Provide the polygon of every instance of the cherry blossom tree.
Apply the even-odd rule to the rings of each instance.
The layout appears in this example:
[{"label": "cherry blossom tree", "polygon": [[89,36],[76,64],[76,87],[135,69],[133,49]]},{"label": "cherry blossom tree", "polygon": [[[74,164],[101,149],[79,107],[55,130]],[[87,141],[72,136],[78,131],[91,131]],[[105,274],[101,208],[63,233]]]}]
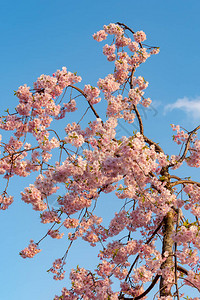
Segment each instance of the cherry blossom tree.
[{"label": "cherry blossom tree", "polygon": [[[112,65],[114,70],[104,78],[98,80],[96,88],[88,84],[80,88],[81,77],[63,67],[52,75],[41,75],[31,88],[26,85],[20,86],[15,94],[20,101],[14,112],[7,111],[6,115],[1,117],[0,128],[11,133],[8,141],[1,140],[0,174],[4,177],[5,185],[0,194],[0,209],[5,210],[13,203],[13,197],[8,190],[11,182],[35,173],[35,181],[25,188],[21,195],[22,200],[40,213],[41,222],[50,224],[47,233],[38,241],[31,240],[29,245],[20,252],[21,258],[32,258],[41,251],[41,244],[47,236],[60,240],[64,235],[69,237],[66,251],[61,258],[56,258],[49,270],[55,280],[63,280],[68,253],[74,241],[81,238],[94,248],[98,244],[102,249],[97,251],[97,265],[95,270],[88,270],[78,266],[71,270],[70,277],[71,285],[62,289],[61,296],[55,296],[55,300],[91,299],[110,300],[147,299],[149,292],[154,292],[154,299],[186,299],[184,285],[200,292],[200,269],[198,256],[200,248],[200,183],[193,180],[186,174],[182,177],[178,177],[176,172],[183,164],[195,168],[200,167],[200,141],[197,135],[200,125],[191,131],[180,129],[180,125],[171,125],[174,132],[173,141],[181,146],[178,154],[169,156],[161,146],[145,135],[142,117],[139,111],[138,106],[146,108],[151,104],[151,99],[145,96],[144,92],[149,83],[140,75],[136,75],[137,68],[151,56],[159,52],[159,48],[145,45],[146,36],[143,31],[135,32],[123,23],[111,23],[93,35],[94,40],[100,42],[108,39],[110,43],[103,46],[103,53]],[[109,227],[104,225],[104,215],[96,215],[95,210],[103,199],[103,193],[109,194],[113,201],[121,201],[121,209],[117,212],[114,205]],[[128,125],[136,121],[140,129],[129,136],[115,136],[120,118]],[[65,185],[65,194],[58,196],[56,208],[49,205],[49,197],[59,192],[60,184]],[[62,118],[67,122],[69,114],[73,114],[73,123],[65,125],[62,132],[57,126]],[[106,108],[106,116],[97,112],[101,100]],[[200,298],[189,295],[189,300],[196,300]],[[88,115],[91,111],[93,116],[88,123]],[[118,289],[113,288],[113,283],[117,283]]]}]

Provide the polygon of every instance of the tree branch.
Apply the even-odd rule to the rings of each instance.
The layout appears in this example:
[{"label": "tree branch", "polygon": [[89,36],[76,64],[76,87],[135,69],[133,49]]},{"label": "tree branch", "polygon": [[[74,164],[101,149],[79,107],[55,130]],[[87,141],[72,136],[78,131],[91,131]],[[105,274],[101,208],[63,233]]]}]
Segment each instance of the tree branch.
[{"label": "tree branch", "polygon": [[190,142],[193,135],[194,133],[195,135],[196,131],[200,129],[200,125],[198,126],[190,132],[189,131],[189,136],[186,143],[184,151],[182,155],[179,160],[175,163],[173,164],[171,164],[167,167],[172,167],[178,164],[179,163],[181,163],[185,158],[188,151]]},{"label": "tree branch", "polygon": [[[115,23],[117,24],[125,29],[129,30],[132,34],[136,34],[135,33],[133,30],[123,23],[119,22]],[[140,42],[139,44],[142,49],[143,47],[143,46]]]},{"label": "tree branch", "polygon": [[100,117],[96,111],[93,106],[90,102],[89,100],[88,102],[87,96],[81,89],[75,86],[71,85],[68,86],[76,90],[84,96],[88,103],[91,109],[96,117],[96,118],[100,118]]},{"label": "tree branch", "polygon": [[200,183],[195,181],[190,180],[186,180],[185,179],[181,180],[178,180],[174,182],[170,183],[171,188],[172,187],[175,186],[179,184],[195,184],[200,187]]},{"label": "tree branch", "polygon": [[157,152],[162,153],[160,152],[164,153],[164,152],[160,146],[155,142],[154,142],[145,136],[143,134],[144,140],[144,141],[150,145],[154,145]]},{"label": "tree branch", "polygon": [[[151,236],[145,243],[146,244],[150,243],[154,236],[155,236],[162,226],[164,218],[159,225],[154,231]],[[138,254],[133,263],[131,266],[131,267],[125,279],[126,282],[129,276],[132,271],[133,268],[135,264],[139,258],[139,254]]]},{"label": "tree branch", "polygon": [[145,291],[141,294],[140,295],[133,298],[129,298],[123,297],[123,296],[118,299],[127,300],[138,300],[142,298],[148,294],[150,292],[157,282],[160,276],[160,275],[157,274],[150,285],[146,290],[147,291]]}]

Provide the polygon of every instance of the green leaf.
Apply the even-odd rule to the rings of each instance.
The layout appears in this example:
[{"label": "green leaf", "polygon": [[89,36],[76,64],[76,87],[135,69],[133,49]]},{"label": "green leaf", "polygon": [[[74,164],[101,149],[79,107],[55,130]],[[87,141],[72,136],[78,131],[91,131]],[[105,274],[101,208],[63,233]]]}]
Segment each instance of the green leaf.
[{"label": "green leaf", "polygon": [[113,253],[114,253],[113,256],[113,258],[116,256],[119,250],[120,249],[116,249]]}]

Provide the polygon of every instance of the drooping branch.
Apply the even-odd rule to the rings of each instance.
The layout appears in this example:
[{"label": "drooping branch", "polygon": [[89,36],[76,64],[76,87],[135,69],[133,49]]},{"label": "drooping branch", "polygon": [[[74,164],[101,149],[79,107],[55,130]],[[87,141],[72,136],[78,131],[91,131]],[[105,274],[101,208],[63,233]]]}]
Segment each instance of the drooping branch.
[{"label": "drooping branch", "polygon": [[[133,104],[133,110],[135,111],[139,124],[140,130],[140,132],[143,136],[144,132],[142,119],[139,112],[137,108],[137,105]],[[130,89],[133,89],[133,76],[135,71],[135,67],[133,68],[132,69],[130,77]]]},{"label": "drooping branch", "polygon": [[119,299],[126,300],[138,300],[146,296],[153,288],[157,282],[160,277],[161,276],[157,274],[148,288],[141,294],[140,295],[133,298],[128,298],[121,296],[123,297],[119,297]]},{"label": "drooping branch", "polygon": [[[188,271],[184,268],[183,267],[178,265],[177,268],[177,270],[186,275],[188,275]],[[199,288],[193,283],[186,278],[181,278],[184,279],[186,281],[187,281],[200,292]]]},{"label": "drooping branch", "polygon": [[[159,225],[154,231],[151,236],[145,243],[145,244],[149,244],[160,229],[162,227],[163,221],[164,220],[162,220]],[[130,268],[130,269],[125,279],[125,281],[127,281],[129,276],[130,275],[135,264],[139,258],[139,254],[138,254]]]},{"label": "drooping branch", "polygon": [[142,298],[148,294],[153,288],[157,282],[160,277],[161,276],[157,274],[153,280],[151,284],[146,290],[145,292],[144,292],[140,295],[134,298],[134,300],[138,300]]}]

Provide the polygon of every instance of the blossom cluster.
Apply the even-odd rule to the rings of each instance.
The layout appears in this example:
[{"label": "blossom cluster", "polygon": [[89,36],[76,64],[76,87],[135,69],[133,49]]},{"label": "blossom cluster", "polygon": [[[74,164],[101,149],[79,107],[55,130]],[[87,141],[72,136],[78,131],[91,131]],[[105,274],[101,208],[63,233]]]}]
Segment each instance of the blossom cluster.
[{"label": "blossom cluster", "polygon": [[53,277],[54,280],[63,280],[65,275],[65,271],[63,269],[64,264],[65,266],[65,261],[64,263],[63,259],[57,259],[53,262],[53,266],[47,271],[52,273],[55,274]]},{"label": "blossom cluster", "polygon": [[180,126],[178,125],[175,126],[174,124],[171,124],[172,129],[177,132],[177,134],[173,136],[173,140],[179,145],[186,141],[188,137],[188,134],[183,131],[185,130],[180,130]]},{"label": "blossom cluster", "polygon": [[13,197],[11,196],[0,195],[0,210],[6,210],[13,202]]},{"label": "blossom cluster", "polygon": [[30,240],[30,242],[29,246],[25,248],[25,249],[20,252],[20,256],[23,258],[31,258],[35,256],[35,255],[41,251],[41,250],[36,247],[38,247],[37,244],[35,244],[33,240]]}]

